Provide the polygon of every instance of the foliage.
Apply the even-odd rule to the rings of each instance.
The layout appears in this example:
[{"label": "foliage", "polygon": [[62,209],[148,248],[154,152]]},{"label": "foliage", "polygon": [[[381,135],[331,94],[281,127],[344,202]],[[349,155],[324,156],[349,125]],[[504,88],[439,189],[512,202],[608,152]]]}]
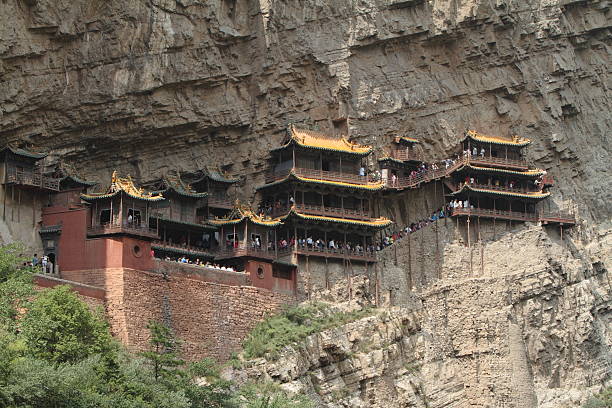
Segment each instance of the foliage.
[{"label": "foliage", "polygon": [[33,294],[32,273],[32,268],[28,268],[20,267],[25,261],[21,254],[23,247],[14,243],[10,245],[0,246],[0,327],[11,332],[16,332],[16,319],[20,312],[25,306],[29,297]]},{"label": "foliage", "polygon": [[242,405],[246,408],[310,408],[315,405],[305,395],[290,395],[281,389],[277,384],[268,382],[266,383],[251,383],[244,386],[240,391],[240,395],[245,403]]},{"label": "foliage", "polygon": [[151,335],[149,350],[140,354],[150,363],[152,368],[154,377],[156,381],[163,379],[170,379],[182,373],[180,370],[176,370],[177,367],[183,366],[185,362],[177,356],[179,349],[177,340],[173,336],[170,328],[162,324],[155,321],[150,321],[147,327],[150,331]]},{"label": "foliage", "polygon": [[309,335],[359,319],[372,313],[371,309],[366,308],[351,312],[343,312],[333,311],[325,304],[313,303],[305,306],[296,306],[284,309],[280,314],[270,316],[257,325],[243,344],[244,354],[246,358],[260,357],[267,356],[271,358],[277,358],[280,350],[287,345],[298,343]]},{"label": "foliage", "polygon": [[582,408],[607,408],[612,407],[612,387],[608,387],[600,393],[590,398]]},{"label": "foliage", "polygon": [[92,313],[88,306],[67,286],[59,286],[52,289],[43,291],[31,304],[20,325],[23,336],[31,353],[36,357],[57,363],[68,362],[76,362],[96,353],[105,353],[111,350],[112,339],[106,323],[100,315]]},{"label": "foliage", "polygon": [[19,247],[0,247],[0,407],[49,408],[248,408],[310,408],[303,397],[290,397],[280,390],[267,387],[238,390],[235,384],[220,377],[220,368],[211,360],[207,359],[186,365],[178,356],[179,340],[174,337],[170,329],[158,323],[151,323],[151,348],[140,357],[128,353],[113,341],[106,323],[99,313],[94,313],[66,285],[40,291],[33,291],[31,268],[22,267]]}]

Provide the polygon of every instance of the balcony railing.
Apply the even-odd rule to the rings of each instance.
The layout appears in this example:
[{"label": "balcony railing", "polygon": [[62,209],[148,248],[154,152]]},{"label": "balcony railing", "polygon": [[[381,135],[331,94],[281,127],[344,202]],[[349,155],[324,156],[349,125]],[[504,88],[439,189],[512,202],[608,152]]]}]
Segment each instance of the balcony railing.
[{"label": "balcony railing", "polygon": [[245,244],[241,242],[237,245],[228,247],[228,246],[218,248],[212,251],[212,253],[216,259],[224,259],[238,257],[249,256],[262,258],[267,259],[274,259],[276,256],[274,249],[260,248],[255,247],[249,244]]},{"label": "balcony railing", "polygon": [[227,195],[219,194],[216,194],[208,196],[207,201],[209,207],[213,207],[227,209],[232,209],[234,205],[234,200]]},{"label": "balcony railing", "polygon": [[128,223],[123,224],[117,223],[106,223],[108,224],[96,225],[87,228],[87,235],[91,237],[98,236],[122,234],[133,235],[150,238],[159,238],[159,235],[155,229],[151,229],[146,225],[142,224]]},{"label": "balcony railing", "polygon": [[272,171],[268,171],[265,176],[265,183],[271,183],[286,178],[292,170],[297,176],[319,180],[329,181],[344,182],[354,184],[359,184],[366,185],[372,183],[367,176],[361,176],[357,174],[343,173],[339,172],[302,168],[285,169]]},{"label": "balcony railing", "polygon": [[505,186],[499,186],[486,184],[472,183],[460,183],[459,188],[465,185],[472,187],[476,189],[483,189],[496,191],[508,193],[519,193],[523,194],[536,193],[540,191],[536,188],[513,187]]},{"label": "balcony railing", "polygon": [[301,246],[299,244],[296,248],[296,253],[303,255],[316,256],[341,259],[345,259],[367,261],[376,262],[376,254],[374,251],[362,250],[357,251],[357,250],[342,248],[334,248],[311,246]]},{"label": "balcony railing", "polygon": [[540,212],[534,213],[511,211],[476,208],[453,208],[451,215],[454,216],[470,216],[520,221],[529,222],[546,222],[568,224],[572,225],[575,224],[575,216],[568,212]]},{"label": "balcony railing", "polygon": [[152,241],[152,245],[161,249],[166,250],[170,252],[183,253],[191,253],[195,255],[199,255],[211,257],[213,256],[210,249],[202,247],[190,245],[183,245],[172,243],[165,242],[158,240]]},{"label": "balcony railing", "polygon": [[468,156],[467,158],[471,164],[492,167],[503,167],[519,169],[523,170],[527,170],[529,166],[526,160],[522,159],[516,159],[504,158],[488,156]]},{"label": "balcony railing", "polygon": [[404,150],[391,150],[390,155],[390,157],[397,160],[406,161],[415,161],[419,162],[423,161],[423,159],[422,155],[421,155],[416,152]]},{"label": "balcony railing", "polygon": [[351,209],[332,207],[326,207],[314,205],[304,204],[296,204],[295,207],[296,210],[302,213],[314,215],[329,216],[333,217],[354,219],[361,220],[367,220],[371,218],[364,212],[358,209]]},{"label": "balcony railing", "polygon": [[34,171],[22,171],[9,167],[7,170],[6,182],[18,185],[31,186],[55,191],[59,191],[59,179],[51,178]]}]

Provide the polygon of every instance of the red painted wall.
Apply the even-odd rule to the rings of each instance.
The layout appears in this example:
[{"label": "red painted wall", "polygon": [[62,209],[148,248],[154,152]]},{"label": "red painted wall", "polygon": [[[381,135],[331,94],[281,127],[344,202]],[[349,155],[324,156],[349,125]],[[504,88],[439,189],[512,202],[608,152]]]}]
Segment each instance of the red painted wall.
[{"label": "red painted wall", "polygon": [[[86,234],[89,216],[87,207],[69,209],[65,207],[48,207],[43,210],[43,225],[53,225],[62,224],[62,229],[59,241],[57,254],[57,263],[63,276],[72,280],[83,282],[98,281],[93,277],[85,277],[78,279],[71,271],[92,271],[108,268],[118,268],[122,267],[140,270],[153,270],[153,264],[150,242],[126,236],[119,236],[88,239]],[[138,252],[134,249],[138,247]]]},{"label": "red painted wall", "polygon": [[[292,272],[291,279],[287,279],[277,278],[273,276],[273,266],[269,263],[256,260],[247,260],[245,266],[246,270],[250,277],[251,283],[254,287],[263,288],[282,293],[289,294],[295,294],[295,270]],[[260,267],[264,272],[262,277],[257,272]]]}]

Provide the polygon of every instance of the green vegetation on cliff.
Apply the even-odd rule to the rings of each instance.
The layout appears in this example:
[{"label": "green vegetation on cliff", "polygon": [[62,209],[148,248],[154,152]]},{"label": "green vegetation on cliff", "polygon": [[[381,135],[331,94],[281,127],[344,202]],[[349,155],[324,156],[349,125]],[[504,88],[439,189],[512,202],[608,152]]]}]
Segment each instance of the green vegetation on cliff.
[{"label": "green vegetation on cliff", "polygon": [[78,408],[216,408],[309,408],[311,404],[302,397],[290,397],[280,390],[261,386],[239,388],[234,384],[221,378],[220,371],[214,362],[208,360],[187,364],[179,358],[180,341],[174,338],[170,329],[159,323],[150,322],[151,338],[150,349],[139,356],[128,353],[112,337],[101,312],[93,312],[67,285],[40,291],[34,291],[32,270],[23,267],[19,245],[0,247],[0,407],[55,408],[63,407]]},{"label": "green vegetation on cliff", "polygon": [[310,335],[357,320],[372,313],[372,309],[366,308],[352,312],[335,311],[325,304],[319,303],[288,307],[279,314],[270,316],[257,325],[243,344],[244,358],[265,357],[275,359],[282,348],[291,344],[297,344]]}]

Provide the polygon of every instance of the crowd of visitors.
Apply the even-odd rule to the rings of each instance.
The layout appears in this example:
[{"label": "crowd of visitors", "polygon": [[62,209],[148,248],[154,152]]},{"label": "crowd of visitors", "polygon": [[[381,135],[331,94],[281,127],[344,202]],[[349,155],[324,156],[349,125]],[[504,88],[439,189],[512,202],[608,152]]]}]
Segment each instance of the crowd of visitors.
[{"label": "crowd of visitors", "polygon": [[43,273],[55,273],[54,265],[47,255],[43,255],[43,256],[39,258],[37,252],[33,256],[32,260],[24,263],[23,266],[27,266],[34,267],[41,269]]},{"label": "crowd of visitors", "polygon": [[[380,251],[394,244],[410,234],[420,230],[440,219],[448,217],[452,208],[452,202],[447,205],[436,210],[429,217],[410,224],[401,229],[396,230],[389,234],[385,234],[375,246],[376,251]],[[470,205],[469,204],[466,199],[466,205]]]},{"label": "crowd of visitors", "polygon": [[167,256],[163,259],[166,261],[170,261],[198,266],[215,270],[233,272],[237,272],[235,268],[231,266],[225,266],[213,263],[207,261],[205,262],[199,259],[192,260],[184,256],[175,258]]}]

